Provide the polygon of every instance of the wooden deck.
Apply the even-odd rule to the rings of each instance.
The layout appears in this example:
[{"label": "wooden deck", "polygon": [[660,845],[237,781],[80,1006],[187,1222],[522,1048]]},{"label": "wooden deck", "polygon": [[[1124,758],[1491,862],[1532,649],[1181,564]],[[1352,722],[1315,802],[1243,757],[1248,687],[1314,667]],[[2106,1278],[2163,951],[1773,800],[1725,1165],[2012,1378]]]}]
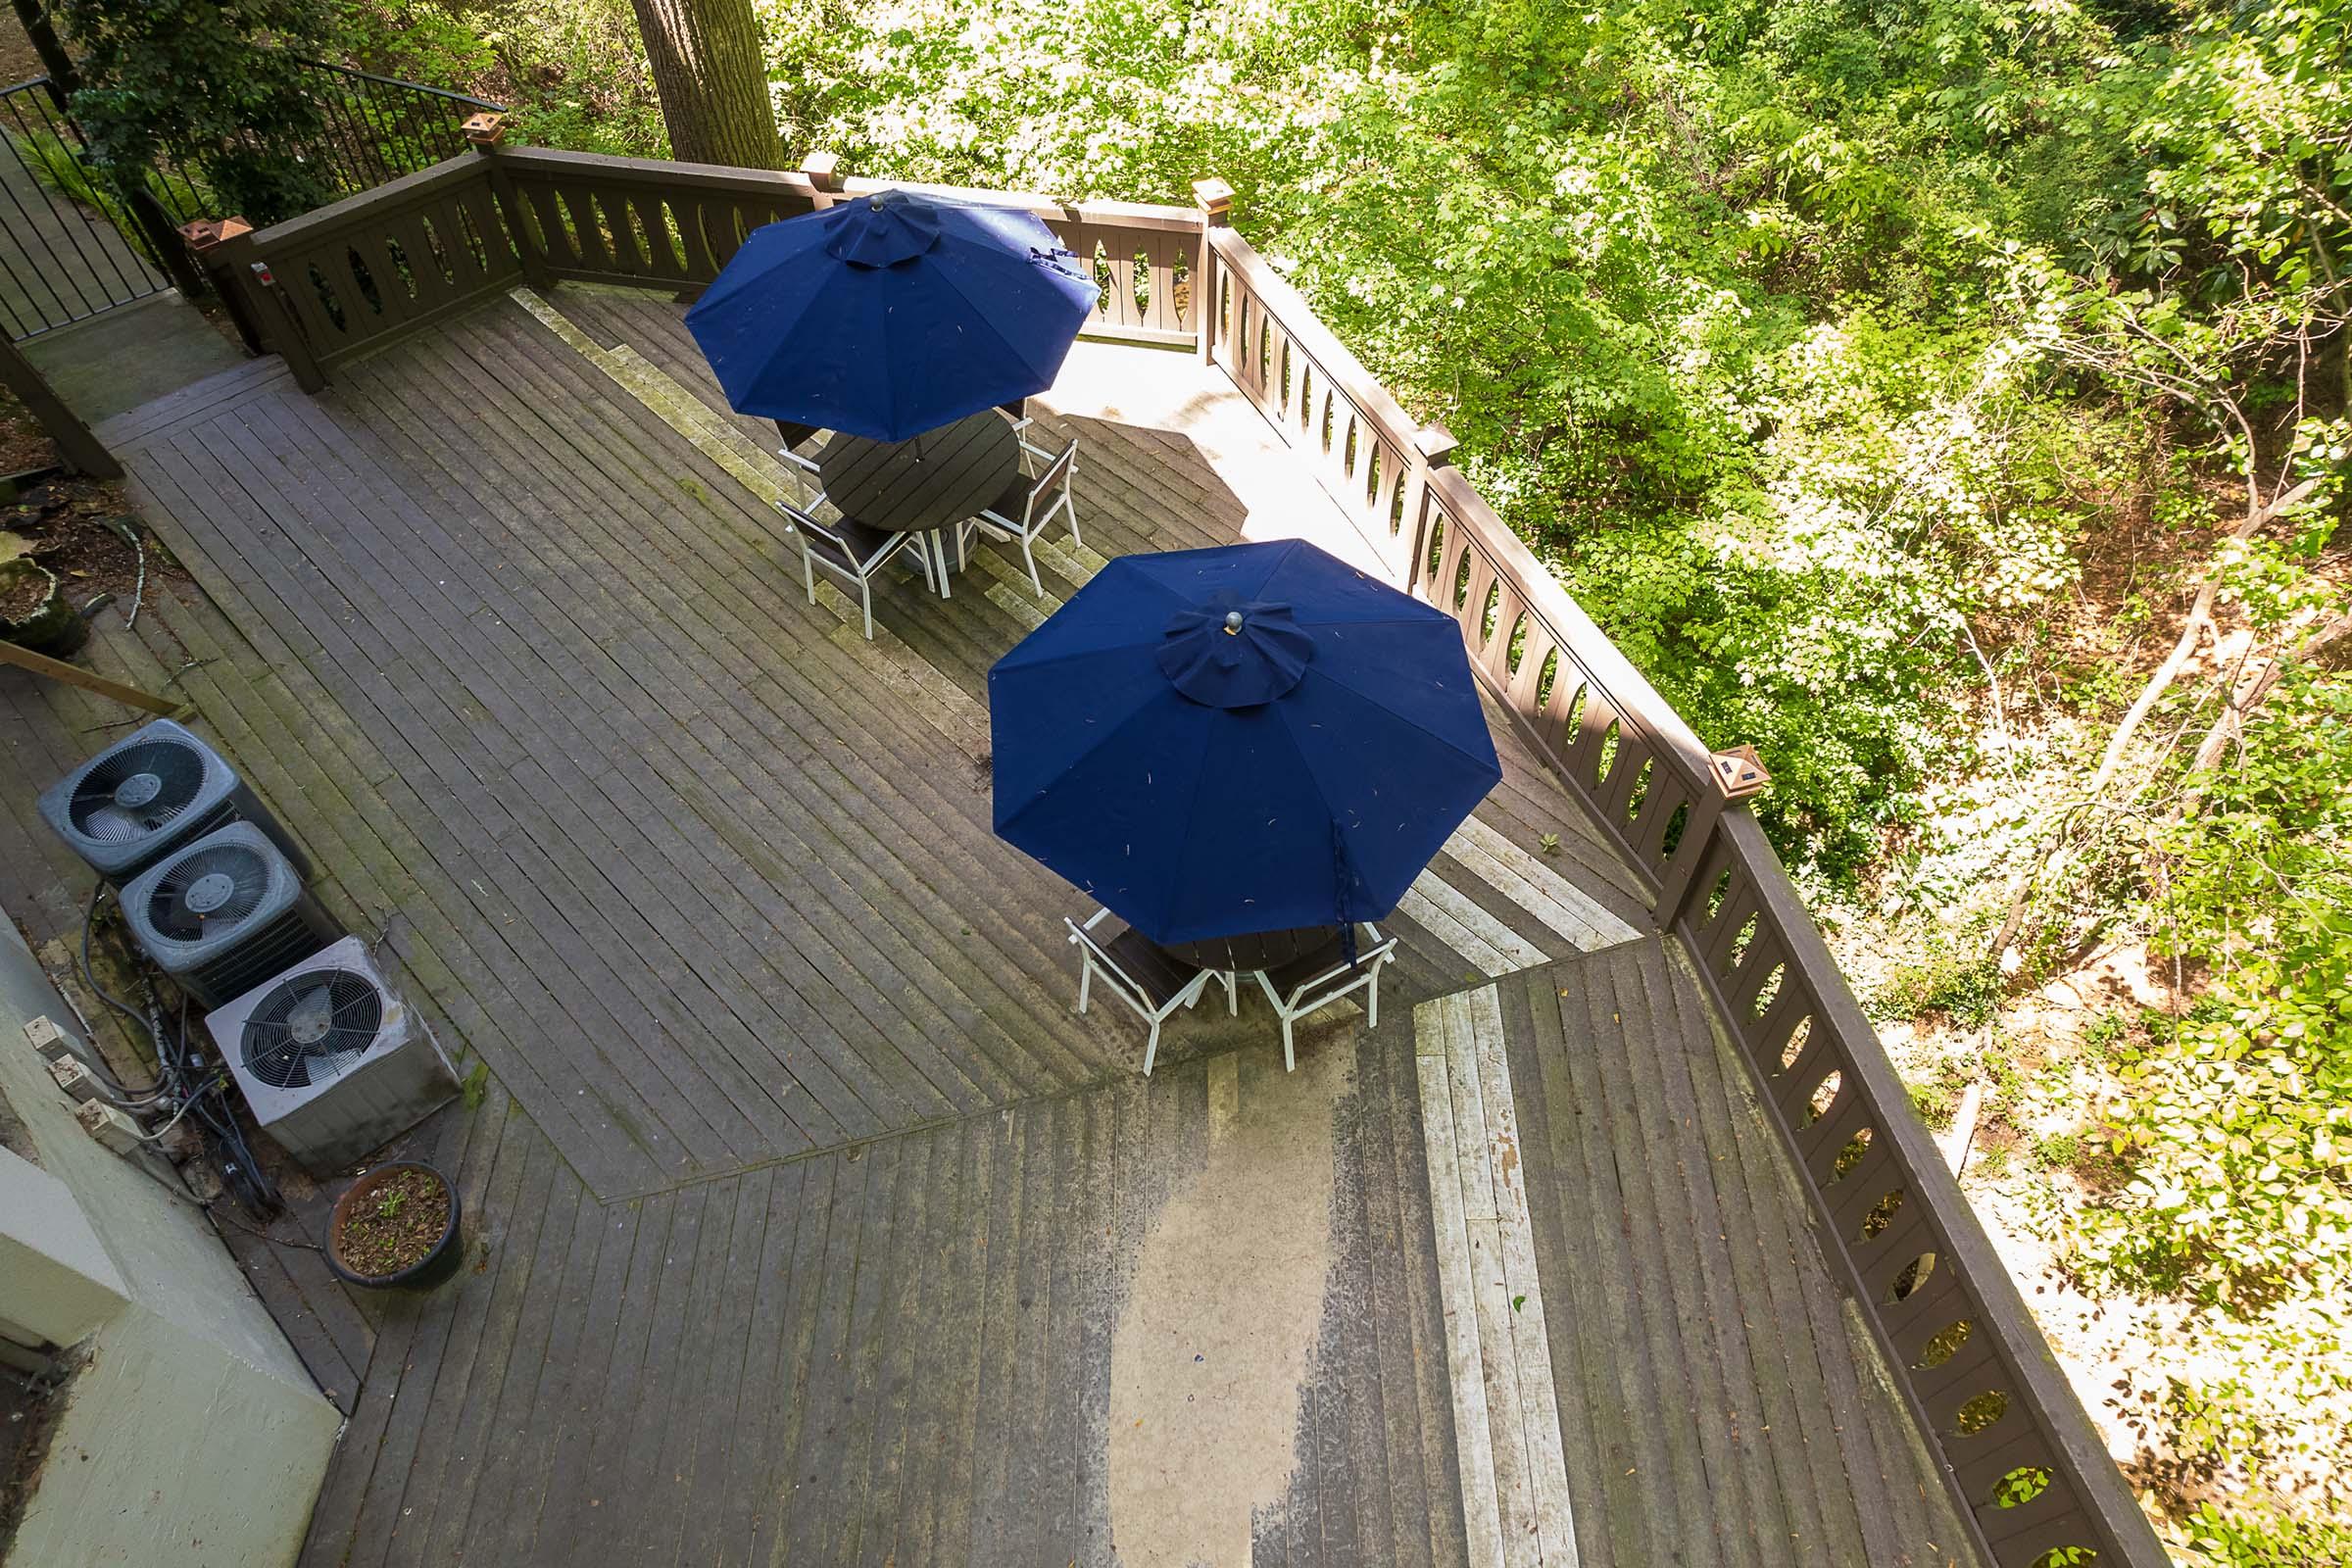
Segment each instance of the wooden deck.
[{"label": "wooden deck", "polygon": [[[1504,782],[1407,899],[1379,1031],[1337,1013],[1310,1030],[1287,1078],[1262,1003],[1181,1017],[1146,1082],[1132,1019],[1071,1012],[1070,890],[989,833],[984,670],[1045,612],[1016,566],[988,551],[944,605],[911,580],[880,591],[872,645],[837,594],[812,607],[763,495],[795,481],[724,407],[666,298],[567,285],[545,299],[503,300],[346,369],[316,399],[263,361],[113,421],[141,508],[193,579],[155,583],[135,631],[106,611],[90,661],[107,673],[176,692],[314,853],[329,907],[368,935],[453,1050],[488,1065],[487,1094],[414,1135],[460,1172],[478,1250],[459,1285],[421,1301],[350,1298],[307,1251],[228,1233],[310,1366],[352,1414],[305,1562],[1111,1562],[1357,1563],[1472,1561],[1479,1505],[1462,1484],[1499,1435],[1464,1416],[1411,1004],[1500,984],[1512,1029],[1495,1107],[1517,1106],[1576,1543],[1591,1562],[1947,1562],[1961,1538],[1859,1334],[1847,1334],[1796,1197],[1737,1072],[1653,939],[1635,882],[1503,725]],[[1116,554],[1300,534],[1349,554],[1348,525],[1218,374],[1180,355],[1081,345],[1043,423],[1083,443],[1076,495],[1086,545],[1040,552],[1055,597]],[[120,721],[93,700],[0,669],[0,896],[36,944],[77,935],[87,879],[32,819],[31,797]],[[1507,1561],[1570,1561],[1512,1537]]]}]

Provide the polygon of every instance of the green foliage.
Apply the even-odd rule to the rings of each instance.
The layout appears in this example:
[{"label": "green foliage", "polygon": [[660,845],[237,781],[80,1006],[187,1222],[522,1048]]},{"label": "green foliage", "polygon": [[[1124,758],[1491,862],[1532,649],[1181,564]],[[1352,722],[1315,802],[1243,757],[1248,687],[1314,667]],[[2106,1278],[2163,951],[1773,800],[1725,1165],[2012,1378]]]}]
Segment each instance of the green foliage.
[{"label": "green foliage", "polygon": [[[39,127],[26,132],[14,132],[9,136],[20,160],[47,189],[105,214],[121,232],[137,232],[128,207],[115,181],[90,167],[77,148],[53,131]],[[181,170],[148,170],[144,183],[169,212],[202,213],[213,205],[210,195]]]},{"label": "green foliage", "polygon": [[[2064,411],[2038,368],[2066,266],[2116,267],[2079,243],[2082,204],[2148,172],[2082,104],[2068,122],[2049,113],[2116,57],[2112,33],[2069,5],[1933,1],[1893,24],[1874,6],[1619,3],[1581,13],[1505,4],[1264,3],[1178,13],[1029,0],[860,7],[770,0],[764,6],[788,138],[886,175],[1183,201],[1188,178],[1213,170],[1241,188],[1241,222],[1410,409],[1450,425],[1469,472],[1636,661],[1710,741],[1756,743],[1777,782],[1762,810],[1785,854],[1836,882],[1852,877],[1908,822],[1930,766],[1970,743],[1969,695],[1989,667],[1971,623],[2023,615],[2073,587],[2082,474],[2099,470],[2104,427]],[[2051,272],[2015,275],[2017,245],[2057,258]],[[2168,78],[2152,64],[2130,78],[2137,102]]]},{"label": "green foliage", "polygon": [[2156,897],[2163,951],[2210,969],[2204,995],[2181,1019],[2153,1018],[2145,1041],[2117,1053],[2127,1094],[2108,1109],[2114,1150],[2132,1164],[2134,1176],[2094,1229],[2088,1255],[2107,1266],[2178,1282],[2222,1302],[2253,1309],[2281,1293],[2306,1296],[2339,1291],[2352,1273],[2352,679],[2294,670],[2248,727],[2236,758],[2216,772],[2200,808],[2156,828],[2150,842],[2164,875]]},{"label": "green foliage", "polygon": [[1982,932],[1971,930],[1932,951],[1917,962],[1892,966],[1872,1000],[1872,1013],[1881,1018],[1916,1019],[1933,1014],[1967,1029],[1980,1029],[1992,1020],[2006,989],[1999,965],[1984,953]]},{"label": "green foliage", "polygon": [[72,111],[89,140],[91,161],[104,170],[138,171],[172,163],[196,167],[222,206],[264,225],[330,200],[329,188],[294,153],[322,133],[320,114],[295,53],[316,48],[333,36],[334,14],[328,0],[147,0],[129,7],[105,0],[54,0],[50,10],[74,43],[85,82],[72,99]]},{"label": "green foliage", "polygon": [[2189,1543],[2204,1560],[2221,1568],[2333,1568],[2352,1559],[2352,1530],[2277,1511],[2224,1510],[2209,1500],[2200,1504],[2184,1525]]},{"label": "green foliage", "polygon": [[514,134],[526,142],[616,156],[667,157],[667,140],[629,0],[340,0],[346,50],[356,62],[378,74],[460,90],[511,106]]}]

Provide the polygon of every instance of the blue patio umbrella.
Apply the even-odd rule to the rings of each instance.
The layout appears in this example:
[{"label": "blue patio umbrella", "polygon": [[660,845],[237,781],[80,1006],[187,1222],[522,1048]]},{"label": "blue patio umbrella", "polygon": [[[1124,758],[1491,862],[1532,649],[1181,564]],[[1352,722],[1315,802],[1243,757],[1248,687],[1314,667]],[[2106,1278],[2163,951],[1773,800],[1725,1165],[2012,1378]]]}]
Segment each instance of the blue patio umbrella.
[{"label": "blue patio umbrella", "polygon": [[1501,776],[1456,621],[1301,541],[1118,558],[990,670],[995,830],[1164,945],[1385,917],[1455,828]]},{"label": "blue patio umbrella", "polygon": [[1080,327],[1097,307],[1100,291],[1040,220],[1026,213],[890,190],[757,228],[687,314],[686,321],[736,411],[885,441],[901,440],[1051,387]]}]

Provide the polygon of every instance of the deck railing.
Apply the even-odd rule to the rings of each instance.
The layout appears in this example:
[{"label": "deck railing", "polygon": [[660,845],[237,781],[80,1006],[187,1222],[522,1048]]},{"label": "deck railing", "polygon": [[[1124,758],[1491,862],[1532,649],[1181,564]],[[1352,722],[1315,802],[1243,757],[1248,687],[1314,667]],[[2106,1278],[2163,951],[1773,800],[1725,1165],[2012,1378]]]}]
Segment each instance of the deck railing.
[{"label": "deck railing", "polygon": [[[1093,331],[1113,338],[1195,347],[1253,401],[1387,560],[1395,581],[1455,615],[1480,675],[1649,889],[1659,926],[1687,949],[1811,1198],[1825,1251],[1845,1282],[1988,1561],[2009,1568],[2098,1562],[2159,1568],[2168,1560],[1909,1100],[1777,857],[1740,797],[1761,778],[1750,758],[1710,752],[1580,609],[1447,459],[1450,437],[1413,421],[1269,265],[1223,222],[1223,191],[1204,188],[1201,211],[963,190],[953,195],[1030,209],[1099,270],[1106,292]],[[485,129],[479,150],[283,225],[225,237],[206,254],[310,387],[337,365],[525,279],[584,278],[687,291],[708,283],[755,226],[883,186],[833,177],[828,167],[773,173],[500,147]]]},{"label": "deck railing", "polygon": [[[200,245],[215,279],[243,303],[306,387],[316,389],[334,366],[523,281],[599,280],[690,291],[710,283],[752,230],[765,223],[890,187],[883,181],[834,178],[822,171],[773,172],[500,146],[493,126],[476,130],[482,156],[460,156],[264,231],[241,230]],[[1200,268],[1202,222],[1194,209],[1116,202],[1064,203],[1031,194],[956,190],[951,195],[1033,212],[1096,274],[1103,294],[1088,335],[1158,345],[1190,346],[1197,338],[1191,275]]]}]

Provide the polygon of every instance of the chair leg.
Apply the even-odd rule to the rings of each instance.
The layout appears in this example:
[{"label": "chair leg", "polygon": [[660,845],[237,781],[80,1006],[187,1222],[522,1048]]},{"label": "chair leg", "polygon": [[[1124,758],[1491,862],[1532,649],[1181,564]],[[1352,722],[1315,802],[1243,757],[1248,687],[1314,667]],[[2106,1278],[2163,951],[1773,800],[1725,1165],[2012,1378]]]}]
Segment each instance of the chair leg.
[{"label": "chair leg", "polygon": [[1376,962],[1368,986],[1367,1009],[1368,1015],[1367,1028],[1378,1028],[1379,966]]},{"label": "chair leg", "polygon": [[1065,504],[1064,510],[1069,521],[1069,528],[1071,541],[1073,548],[1083,548],[1083,542],[1080,535],[1078,521],[1073,505]]},{"label": "chair leg", "polygon": [[1024,559],[1035,591],[1041,598],[1044,594],[1042,581],[1032,549],[1032,537],[1025,532],[1021,538],[1021,546]]},{"label": "chair leg", "polygon": [[874,636],[874,625],[871,602],[870,582],[862,577],[858,579],[863,616],[864,638],[871,643]]},{"label": "chair leg", "polygon": [[1293,1018],[1287,1012],[1282,1015],[1282,1027],[1286,1072],[1295,1071],[1295,1046],[1293,1028]]},{"label": "chair leg", "polygon": [[1082,977],[1076,1011],[1081,1014],[1088,1012],[1091,985],[1092,963],[1082,963]]},{"label": "chair leg", "polygon": [[1228,995],[1230,1016],[1238,1016],[1238,975],[1232,971],[1226,971],[1221,978]]},{"label": "chair leg", "polygon": [[808,601],[811,606],[816,605],[816,598],[813,574],[813,561],[808,550],[804,546],[804,570],[805,584]]},{"label": "chair leg", "polygon": [[1150,1025],[1147,1048],[1143,1070],[1145,1076],[1150,1077],[1154,1062],[1161,1026],[1159,1019],[1152,1019]]}]

